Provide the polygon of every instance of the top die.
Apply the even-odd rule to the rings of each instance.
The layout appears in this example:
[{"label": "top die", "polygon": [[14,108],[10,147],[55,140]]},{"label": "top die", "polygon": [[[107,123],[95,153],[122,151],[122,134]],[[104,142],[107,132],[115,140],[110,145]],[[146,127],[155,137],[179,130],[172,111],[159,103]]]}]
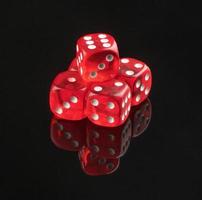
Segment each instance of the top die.
[{"label": "top die", "polygon": [[111,35],[107,34],[100,33],[96,33],[94,34],[89,34],[82,37],[77,41],[76,50],[76,60],[80,75],[81,75],[84,81],[89,82],[100,82],[114,78],[117,74],[118,73],[119,61],[119,54],[117,44],[115,40]]}]

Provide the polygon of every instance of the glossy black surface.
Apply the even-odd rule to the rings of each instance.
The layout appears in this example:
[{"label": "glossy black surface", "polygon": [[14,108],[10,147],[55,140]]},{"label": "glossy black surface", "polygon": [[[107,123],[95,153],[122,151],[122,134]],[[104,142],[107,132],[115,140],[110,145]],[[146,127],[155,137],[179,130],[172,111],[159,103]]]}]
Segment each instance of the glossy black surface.
[{"label": "glossy black surface", "polygon": [[129,148],[131,143],[144,133],[149,125],[152,117],[152,106],[150,101],[147,99],[139,105],[131,108],[129,115],[126,121],[121,125],[117,127],[104,127],[96,125],[86,118],[82,120],[75,121],[65,120],[60,119],[53,115],[50,126],[50,136],[51,140],[56,147],[62,150],[69,152],[73,152],[78,155],[78,162],[80,161],[81,168],[87,175],[96,176],[104,175],[108,175],[115,172],[119,167],[121,161],[127,152]]},{"label": "glossy black surface", "polygon": [[[201,103],[202,99],[201,78],[201,37],[202,31],[200,6],[193,2],[149,1],[117,2],[113,3],[97,1],[91,2],[67,1],[54,3],[37,1],[7,2],[5,18],[1,31],[3,34],[1,47],[2,51],[1,58],[1,129],[0,133],[1,155],[1,183],[0,191],[1,199],[97,199],[152,199],[156,200],[175,199],[201,199],[202,160],[202,133],[201,118],[202,110]],[[152,120],[146,132],[132,142],[127,152],[121,161],[119,169],[111,175],[95,177],[88,176],[81,170],[77,155],[60,150],[53,145],[50,138],[50,124],[51,116],[48,103],[48,94],[51,81],[58,72],[65,70],[74,55],[75,43],[79,36],[91,32],[108,32],[114,35],[118,42],[121,56],[135,57],[146,62],[153,72],[153,86],[150,98],[153,110]]]}]

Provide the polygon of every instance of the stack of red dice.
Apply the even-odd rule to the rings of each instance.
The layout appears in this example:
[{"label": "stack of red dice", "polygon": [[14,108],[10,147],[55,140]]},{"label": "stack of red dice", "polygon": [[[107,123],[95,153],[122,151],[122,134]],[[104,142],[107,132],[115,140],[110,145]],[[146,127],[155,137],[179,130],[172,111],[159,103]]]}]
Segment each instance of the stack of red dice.
[{"label": "stack of red dice", "polygon": [[132,105],[137,105],[144,101],[148,96],[151,89],[152,77],[149,67],[144,63],[138,60],[131,58],[121,58],[120,60],[117,44],[114,38],[110,34],[96,33],[94,34],[89,34],[82,37],[77,41],[76,50],[76,57],[72,62],[68,70],[57,75],[52,84],[50,92],[50,106],[51,110],[58,118],[70,120],[79,120],[86,117],[95,124],[103,126],[112,127],[118,126],[124,123],[128,117]]}]

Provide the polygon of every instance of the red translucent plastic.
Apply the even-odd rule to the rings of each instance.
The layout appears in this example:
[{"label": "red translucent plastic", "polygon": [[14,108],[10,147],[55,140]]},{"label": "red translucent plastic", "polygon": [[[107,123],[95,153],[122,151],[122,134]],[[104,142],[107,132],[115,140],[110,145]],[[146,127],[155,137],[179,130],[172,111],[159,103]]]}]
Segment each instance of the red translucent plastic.
[{"label": "red translucent plastic", "polygon": [[147,65],[141,61],[131,58],[122,58],[121,61],[119,73],[119,78],[124,81],[127,82],[130,87],[132,94],[132,105],[137,105],[144,101],[148,96],[151,89],[152,82],[152,78],[151,71]]},{"label": "red translucent plastic", "polygon": [[78,73],[79,72],[70,71],[66,71],[57,75],[52,84],[50,92],[50,99],[49,97],[51,111],[58,117],[63,119],[72,120],[79,120],[83,118],[85,118],[84,111],[84,105],[85,107],[84,101],[87,90],[87,86],[86,85],[83,81]]},{"label": "red translucent plastic", "polygon": [[95,33],[83,36],[78,39],[76,46],[76,56],[69,65],[67,71],[59,73],[55,78],[51,86],[49,99],[51,111],[59,118],[69,120],[79,120],[87,117],[94,124],[106,127],[116,127],[122,125],[128,118],[131,107],[139,105],[147,98],[150,92],[152,83],[152,76],[150,68],[146,64],[139,60],[132,58],[119,58],[119,51],[115,40],[111,35],[103,33]]},{"label": "red translucent plastic", "polygon": [[77,64],[80,74],[86,82],[100,82],[114,78],[117,75],[119,66],[119,54],[117,45],[115,40],[111,35],[107,34],[100,33],[96,33],[94,34],[90,34],[83,36],[77,41],[76,50],[76,59]]},{"label": "red translucent plastic", "polygon": [[96,83],[91,85],[88,93],[86,97],[86,115],[88,116],[89,120],[93,122],[95,124],[103,126],[112,127],[118,126],[124,123],[127,118],[128,117],[131,106],[131,92],[129,87],[127,83],[124,82],[117,79],[113,79],[113,80],[102,82],[104,83]]},{"label": "red translucent plastic", "polygon": [[151,110],[152,110],[150,101],[148,99],[138,106],[131,109],[130,115],[123,125],[114,128],[110,127],[101,127],[94,124],[90,121],[86,119],[76,121],[64,120],[53,117],[51,121],[51,131],[50,136],[52,141],[58,148],[69,151],[77,151],[80,159],[82,169],[86,174],[94,176],[101,175],[106,175],[115,172],[118,168],[121,159],[126,153],[128,149],[131,142],[132,137],[137,137],[141,135],[147,128],[151,118]]}]

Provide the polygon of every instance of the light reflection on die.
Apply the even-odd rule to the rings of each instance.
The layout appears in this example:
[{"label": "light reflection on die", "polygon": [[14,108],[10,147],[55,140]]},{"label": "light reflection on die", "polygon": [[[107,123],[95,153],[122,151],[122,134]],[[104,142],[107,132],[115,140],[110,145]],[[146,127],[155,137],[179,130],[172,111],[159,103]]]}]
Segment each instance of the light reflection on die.
[{"label": "light reflection on die", "polygon": [[132,108],[130,112],[128,120],[122,125],[117,127],[103,127],[97,126],[90,121],[86,119],[77,121],[71,121],[58,119],[55,117],[52,118],[51,123],[51,131],[50,135],[51,139],[55,146],[61,149],[68,151],[77,151],[81,165],[82,170],[87,174],[93,176],[105,175],[113,173],[118,169],[121,159],[126,153],[131,143],[131,139],[136,138],[142,134],[147,128],[150,122],[152,114],[152,109],[151,102],[147,99],[138,106]]}]

